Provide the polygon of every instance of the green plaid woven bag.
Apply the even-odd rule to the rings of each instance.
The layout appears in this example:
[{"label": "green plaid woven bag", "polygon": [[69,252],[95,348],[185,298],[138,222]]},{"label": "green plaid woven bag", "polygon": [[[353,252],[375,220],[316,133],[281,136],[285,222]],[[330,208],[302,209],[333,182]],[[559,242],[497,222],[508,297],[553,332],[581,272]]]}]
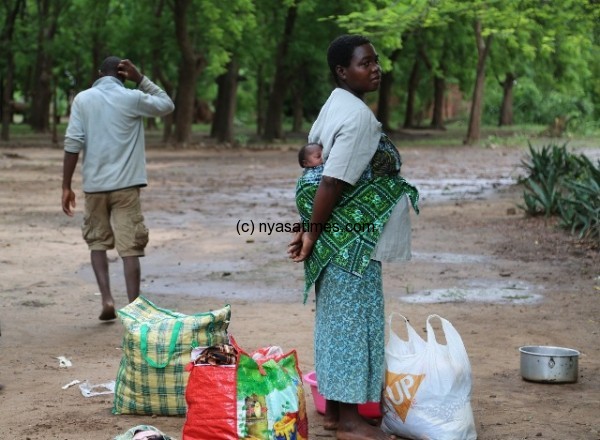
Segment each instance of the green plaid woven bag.
[{"label": "green plaid woven bag", "polygon": [[228,342],[228,328],[230,317],[230,306],[226,305],[220,309],[191,315],[187,315],[158,307],[143,296],[139,296],[136,300],[117,312],[125,330],[122,345],[123,352],[116,380],[114,403],[112,413],[117,414],[171,415],[182,416],[186,414],[185,391],[189,374],[185,369],[191,358],[191,352],[193,348]]}]

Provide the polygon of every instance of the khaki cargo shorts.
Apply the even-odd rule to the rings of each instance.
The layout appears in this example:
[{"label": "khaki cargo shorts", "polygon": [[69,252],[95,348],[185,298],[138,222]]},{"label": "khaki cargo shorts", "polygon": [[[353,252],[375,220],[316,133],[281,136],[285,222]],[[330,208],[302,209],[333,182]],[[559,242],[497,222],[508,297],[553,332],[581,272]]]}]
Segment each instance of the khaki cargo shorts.
[{"label": "khaki cargo shorts", "polygon": [[144,251],[149,239],[149,233],[144,223],[144,218],[141,211],[140,196],[140,189],[137,187],[114,191],[99,193],[85,193],[85,205],[84,222],[82,228],[82,234],[90,250],[108,250],[116,248],[120,257],[137,256],[144,256]]}]

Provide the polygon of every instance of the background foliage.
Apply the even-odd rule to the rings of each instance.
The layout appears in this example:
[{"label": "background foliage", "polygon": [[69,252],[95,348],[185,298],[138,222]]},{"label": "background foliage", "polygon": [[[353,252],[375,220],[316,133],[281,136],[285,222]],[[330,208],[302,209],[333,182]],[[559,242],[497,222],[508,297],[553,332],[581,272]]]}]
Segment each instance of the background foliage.
[{"label": "background foliage", "polygon": [[[467,142],[476,142],[480,136],[478,127],[481,123],[505,125],[534,123],[548,125],[559,135],[569,131],[589,132],[597,129],[600,116],[600,4],[593,0],[566,0],[558,2],[542,0],[501,1],[497,0],[263,0],[147,0],[2,0],[0,4],[1,35],[0,81],[2,96],[2,140],[9,140],[11,123],[22,118],[37,132],[47,132],[69,116],[69,104],[75,94],[93,84],[99,63],[109,54],[130,58],[142,71],[172,95],[178,107],[171,120],[163,121],[164,140],[184,145],[190,141],[192,123],[214,124],[210,134],[225,142],[235,142],[241,127],[254,127],[255,136],[271,141],[286,137],[286,131],[298,131],[313,120],[332,87],[325,57],[328,42],[341,33],[363,33],[370,37],[379,52],[390,86],[368,100],[388,130],[430,126],[438,130],[455,120],[468,121]],[[228,90],[236,99],[231,102],[219,97]],[[224,81],[227,72],[234,81]]]},{"label": "background foliage", "polygon": [[550,144],[537,149],[529,145],[529,157],[521,164],[528,174],[522,181],[524,188],[524,203],[521,207],[528,215],[544,215],[548,217],[556,214],[560,219],[561,226],[582,238],[587,239],[600,248],[600,160],[595,164],[584,155],[577,155],[569,152],[566,143],[562,145]]}]

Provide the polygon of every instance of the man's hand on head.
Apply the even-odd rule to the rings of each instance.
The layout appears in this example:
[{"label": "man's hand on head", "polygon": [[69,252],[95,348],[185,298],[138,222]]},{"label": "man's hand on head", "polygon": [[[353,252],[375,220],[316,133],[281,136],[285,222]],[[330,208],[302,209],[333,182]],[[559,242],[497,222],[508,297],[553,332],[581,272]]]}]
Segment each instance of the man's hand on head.
[{"label": "man's hand on head", "polygon": [[143,80],[143,76],[132,62],[128,59],[124,59],[118,64],[117,69],[118,74],[125,80],[130,80],[138,84]]}]

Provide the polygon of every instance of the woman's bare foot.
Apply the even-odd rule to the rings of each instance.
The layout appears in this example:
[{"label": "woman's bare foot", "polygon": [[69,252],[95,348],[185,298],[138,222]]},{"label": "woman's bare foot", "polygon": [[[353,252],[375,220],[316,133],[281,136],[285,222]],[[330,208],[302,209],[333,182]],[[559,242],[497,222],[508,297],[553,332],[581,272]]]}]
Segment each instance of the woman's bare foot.
[{"label": "woman's bare foot", "polygon": [[[338,418],[337,416],[333,418],[326,415],[323,423],[323,430],[333,431],[338,429]],[[381,419],[373,418],[369,418],[363,417],[366,423],[371,424],[369,425],[378,427],[381,423]]]},{"label": "woman's bare foot", "polygon": [[323,423],[323,429],[326,430],[330,431],[334,431],[338,429],[338,421],[336,420],[331,420],[326,418]]},{"label": "woman's bare foot", "polygon": [[339,416],[339,402],[330,400],[326,400],[326,406],[324,418],[323,427],[326,430],[331,430],[329,431],[337,430],[338,426]]},{"label": "woman's bare foot", "polygon": [[117,315],[116,317],[115,309],[113,304],[105,304],[107,305],[103,305],[103,309],[101,315],[100,313],[99,319],[103,321],[107,321],[116,319]]},{"label": "woman's bare foot", "polygon": [[369,424],[373,426],[380,426],[381,422],[381,418],[377,418],[365,417],[363,415],[363,419]]},{"label": "woman's bare foot", "polygon": [[359,415],[356,404],[351,404],[339,403],[339,416],[338,427],[336,433],[336,440],[387,440],[396,438],[385,433],[377,426],[373,426]]},{"label": "woman's bare foot", "polygon": [[336,440],[386,440],[395,439],[396,437],[385,433],[379,428],[371,425],[365,422],[361,424],[343,428],[339,426],[336,432]]}]

